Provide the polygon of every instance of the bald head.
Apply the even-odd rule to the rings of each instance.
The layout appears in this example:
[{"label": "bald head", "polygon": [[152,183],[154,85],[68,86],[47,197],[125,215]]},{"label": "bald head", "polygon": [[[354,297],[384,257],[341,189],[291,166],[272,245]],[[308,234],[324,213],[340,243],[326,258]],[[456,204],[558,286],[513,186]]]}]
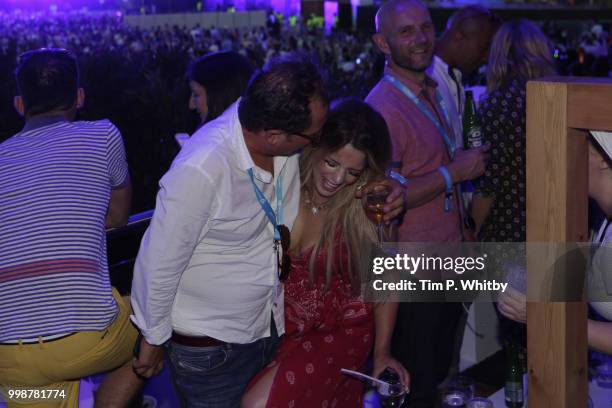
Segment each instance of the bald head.
[{"label": "bald head", "polygon": [[491,23],[499,26],[499,21],[495,14],[486,8],[478,5],[472,5],[463,8],[453,13],[447,22],[446,29],[448,31],[460,31],[467,34],[475,33],[482,24],[487,24]]},{"label": "bald head", "polygon": [[382,5],[377,12],[375,19],[376,29],[377,33],[380,33],[384,35],[393,29],[394,23],[393,17],[398,14],[404,12],[410,13],[415,9],[420,9],[428,12],[426,7],[420,0],[389,0]]},{"label": "bald head", "polygon": [[391,69],[411,77],[415,80],[420,81],[424,80],[425,71],[430,65],[432,60],[435,37],[435,32],[429,11],[419,0],[390,0],[381,6],[376,16],[377,33],[374,35],[373,39],[380,51],[384,54]]}]

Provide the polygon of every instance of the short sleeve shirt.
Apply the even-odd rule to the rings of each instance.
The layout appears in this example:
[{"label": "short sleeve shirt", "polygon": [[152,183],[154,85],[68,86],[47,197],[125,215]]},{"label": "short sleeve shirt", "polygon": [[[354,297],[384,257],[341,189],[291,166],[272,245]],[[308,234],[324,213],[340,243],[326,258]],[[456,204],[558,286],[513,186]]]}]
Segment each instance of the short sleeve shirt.
[{"label": "short sleeve shirt", "polygon": [[[392,158],[394,167],[399,168],[402,175],[409,178],[421,176],[437,170],[440,166],[449,164],[450,158],[444,140],[437,127],[400,91],[383,78],[372,90],[365,100],[384,117],[389,129],[393,147]],[[460,221],[456,198],[457,194],[453,195],[454,202],[449,212],[444,211],[446,195],[442,192],[432,200],[418,207],[407,210],[399,228],[398,240],[404,242],[441,242],[461,240]],[[449,135],[453,135],[452,129],[446,124],[443,111],[436,101],[435,93],[437,84],[427,76],[423,85],[417,84],[399,75],[387,66],[385,73],[392,75],[409,88],[442,123]]]},{"label": "short sleeve shirt", "polygon": [[93,122],[58,122],[22,131],[0,144],[0,270],[0,341],[13,341],[74,332],[104,330],[115,318],[118,310],[111,291],[107,262],[105,221],[112,189],[127,183],[128,171],[122,138],[117,128],[107,120]]}]

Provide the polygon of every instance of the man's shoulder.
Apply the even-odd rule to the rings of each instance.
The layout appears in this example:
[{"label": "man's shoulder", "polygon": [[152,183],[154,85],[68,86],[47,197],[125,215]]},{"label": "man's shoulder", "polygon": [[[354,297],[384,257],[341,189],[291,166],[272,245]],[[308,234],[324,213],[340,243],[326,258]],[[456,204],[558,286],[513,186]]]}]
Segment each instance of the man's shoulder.
[{"label": "man's shoulder", "polygon": [[106,130],[107,131],[118,131],[117,127],[108,119],[100,119],[102,120],[88,121],[84,120],[71,122],[70,125],[75,128],[91,129],[94,130],[96,129],[102,131]]},{"label": "man's shoulder", "polygon": [[187,153],[191,156],[205,155],[211,151],[215,151],[220,154],[224,154],[224,151],[228,149],[231,142],[230,130],[224,123],[220,123],[213,121],[199,128],[185,143],[181,151]]},{"label": "man's shoulder", "polygon": [[86,144],[96,143],[101,140],[105,140],[113,136],[122,137],[117,127],[107,119],[102,120],[89,121],[60,122],[38,128],[22,130],[3,141],[0,145],[6,146],[10,145],[14,142],[18,146],[23,146],[31,144],[38,144],[42,140],[52,142],[53,145],[64,145],[69,144],[73,141],[79,141],[77,145],[82,145],[84,140],[82,136],[87,134]]},{"label": "man's shoulder", "polygon": [[365,101],[381,113],[385,110],[392,107],[396,106],[395,99],[395,88],[389,84],[385,79],[381,79],[372,89],[366,97]]},{"label": "man's shoulder", "polygon": [[[437,56],[434,56],[432,63],[426,71],[426,75],[430,78],[429,79],[434,81],[436,86],[447,81],[452,80],[448,72],[448,65]],[[431,84],[431,81],[428,82]]]},{"label": "man's shoulder", "polygon": [[226,129],[213,122],[211,122],[194,133],[181,149],[175,160],[175,165],[184,165],[196,167],[214,177],[221,177],[228,169],[229,164],[234,161],[233,156],[233,149],[231,143],[231,139]]},{"label": "man's shoulder", "polygon": [[427,67],[426,73],[431,76],[433,76],[436,71],[439,71],[443,69],[447,69],[448,68],[447,64],[436,55],[434,55],[432,59],[432,62],[428,68]]},{"label": "man's shoulder", "polygon": [[389,83],[382,79],[371,91],[366,98],[365,101],[383,116],[387,122],[388,126],[390,121],[396,122],[398,120],[403,121],[408,118],[406,108],[405,96],[400,93]]}]

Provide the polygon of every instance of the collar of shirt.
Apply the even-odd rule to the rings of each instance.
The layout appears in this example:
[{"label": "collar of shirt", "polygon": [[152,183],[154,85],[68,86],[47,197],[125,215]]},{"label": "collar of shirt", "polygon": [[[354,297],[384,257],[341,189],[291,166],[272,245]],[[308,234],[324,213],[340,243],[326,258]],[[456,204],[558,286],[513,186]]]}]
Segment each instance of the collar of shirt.
[{"label": "collar of shirt", "polygon": [[436,81],[426,74],[424,82],[420,84],[410,80],[397,71],[387,65],[384,70],[384,74],[389,74],[396,78],[417,96],[425,93],[429,96],[431,100],[435,100],[435,91],[438,85]]},{"label": "collar of shirt", "polygon": [[448,77],[448,80],[454,81],[459,84],[463,83],[462,82],[462,74],[460,70],[456,68],[450,68],[446,62],[436,55],[435,55],[431,66],[432,70],[436,71],[440,74],[439,77],[440,78]]},{"label": "collar of shirt", "polygon": [[42,127],[51,125],[60,122],[66,122],[66,121],[63,115],[38,115],[31,118],[27,119],[24,127],[21,133],[26,132]]},{"label": "collar of shirt", "polygon": [[223,115],[228,121],[231,127],[234,131],[230,133],[235,136],[231,141],[239,168],[247,174],[248,169],[253,168],[254,172],[254,177],[258,180],[264,183],[271,183],[277,175],[279,175],[287,162],[288,156],[274,156],[274,175],[267,171],[262,169],[255,164],[246,145],[242,128],[238,115],[238,107],[240,100],[239,98]]}]

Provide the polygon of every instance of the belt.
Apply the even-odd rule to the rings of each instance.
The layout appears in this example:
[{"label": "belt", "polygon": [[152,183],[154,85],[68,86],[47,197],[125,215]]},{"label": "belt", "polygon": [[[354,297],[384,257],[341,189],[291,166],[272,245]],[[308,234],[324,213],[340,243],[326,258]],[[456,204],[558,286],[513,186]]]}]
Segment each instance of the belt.
[{"label": "belt", "polygon": [[208,336],[189,336],[180,334],[173,331],[172,333],[171,340],[176,343],[184,346],[195,347],[209,347],[226,345],[227,343]]}]

